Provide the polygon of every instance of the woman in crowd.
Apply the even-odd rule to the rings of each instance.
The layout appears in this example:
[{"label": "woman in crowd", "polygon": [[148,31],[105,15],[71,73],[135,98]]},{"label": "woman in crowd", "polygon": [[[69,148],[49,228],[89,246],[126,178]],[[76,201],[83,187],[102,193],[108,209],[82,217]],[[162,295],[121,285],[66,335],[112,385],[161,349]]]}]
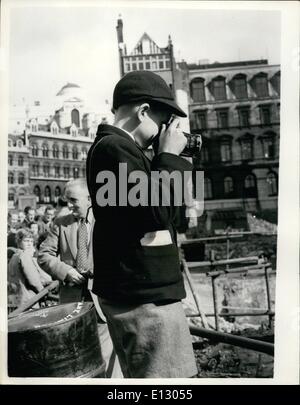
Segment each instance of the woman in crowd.
[{"label": "woman in crowd", "polygon": [[[11,311],[12,310],[26,303],[46,286],[51,283],[52,278],[39,267],[34,256],[35,249],[34,244],[34,234],[28,229],[23,228],[17,231],[16,238],[18,248],[16,252],[9,261],[8,270],[8,303]],[[39,308],[39,304],[37,304],[31,308]]]}]

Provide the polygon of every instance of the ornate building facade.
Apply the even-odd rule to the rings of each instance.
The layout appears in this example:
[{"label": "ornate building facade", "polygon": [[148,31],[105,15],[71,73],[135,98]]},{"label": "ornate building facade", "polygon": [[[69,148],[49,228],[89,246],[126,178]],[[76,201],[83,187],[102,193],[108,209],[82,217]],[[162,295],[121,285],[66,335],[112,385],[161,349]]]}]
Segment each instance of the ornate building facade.
[{"label": "ornate building facade", "polygon": [[102,114],[98,115],[86,111],[84,97],[83,99],[81,89],[77,84],[67,83],[57,94],[57,103],[58,107],[54,114],[49,116],[48,119],[36,117],[28,118],[25,123],[25,129],[22,135],[9,135],[8,178],[9,189],[8,194],[10,208],[19,208],[20,195],[33,195],[37,204],[54,204],[63,193],[66,182],[74,178],[85,177],[86,169],[86,159],[88,151],[95,138],[97,127],[100,122],[107,122]]},{"label": "ornate building facade", "polygon": [[226,225],[236,228],[243,227],[244,214],[248,212],[267,215],[268,219],[276,219],[277,209],[279,154],[280,124],[280,65],[269,65],[267,60],[209,64],[203,65],[188,65],[190,90],[189,111],[191,129],[193,133],[202,133],[203,143],[200,157],[194,161],[196,169],[204,170],[205,176],[205,208],[207,216],[207,229],[216,228]]}]

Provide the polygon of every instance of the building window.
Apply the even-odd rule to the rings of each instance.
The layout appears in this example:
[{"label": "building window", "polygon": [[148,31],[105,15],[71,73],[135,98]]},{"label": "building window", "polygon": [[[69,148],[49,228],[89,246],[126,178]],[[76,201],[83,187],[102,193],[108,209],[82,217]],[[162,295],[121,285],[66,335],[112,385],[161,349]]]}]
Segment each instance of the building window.
[{"label": "building window", "polygon": [[164,69],[164,62],[163,61],[159,61],[159,69]]},{"label": "building window", "polygon": [[60,176],[60,167],[58,166],[54,166],[54,174],[55,178],[59,178]]},{"label": "building window", "polygon": [[196,111],[194,115],[195,119],[195,129],[200,129],[204,130],[207,129],[207,112],[205,111]]},{"label": "building window", "polygon": [[244,191],[245,197],[250,198],[254,198],[257,196],[256,181],[255,175],[251,174],[250,174],[246,176],[244,182]]},{"label": "building window", "polygon": [[23,166],[24,164],[24,160],[23,156],[19,156],[18,161],[18,166]]},{"label": "building window", "polygon": [[46,163],[43,167],[43,173],[44,177],[50,177],[50,166],[47,164]]},{"label": "building window", "polygon": [[13,164],[13,156],[12,155],[8,155],[8,165],[12,166]]},{"label": "building window", "polygon": [[86,175],[86,169],[84,168],[82,168],[82,177],[84,177],[85,179]]},{"label": "building window", "polygon": [[38,148],[37,144],[33,144],[31,148],[32,148],[32,156],[38,156]]},{"label": "building window", "polygon": [[78,150],[75,146],[72,151],[72,157],[75,161],[76,160],[78,159],[79,152],[78,154]]},{"label": "building window", "polygon": [[254,90],[258,98],[259,97],[267,97],[269,96],[268,83],[268,79],[266,74],[262,73],[255,76],[254,81]]},{"label": "building window", "polygon": [[152,70],[157,70],[157,62],[156,61],[152,61]]},{"label": "building window", "polygon": [[64,178],[69,179],[70,177],[70,169],[69,167],[65,167],[63,168]]},{"label": "building window", "polygon": [[68,146],[64,145],[62,149],[63,158],[66,159],[70,158],[69,157],[69,153]]},{"label": "building window", "polygon": [[248,97],[247,87],[247,83],[246,76],[242,75],[236,75],[233,80],[233,91],[237,99],[243,99]]},{"label": "building window", "polygon": [[36,202],[38,203],[40,202],[40,198],[41,194],[40,188],[37,184],[34,188],[33,193],[35,194],[36,198]]},{"label": "building window", "polygon": [[224,182],[224,193],[225,195],[229,195],[233,193],[234,189],[233,185],[233,181],[232,177],[225,177]]},{"label": "building window", "polygon": [[218,110],[217,111],[217,124],[219,129],[224,128],[228,128],[228,110],[226,109]]},{"label": "building window", "polygon": [[253,143],[252,139],[248,138],[241,140],[241,152],[242,160],[252,160],[253,158]]},{"label": "building window", "polygon": [[260,107],[260,112],[261,124],[266,125],[270,125],[271,123],[271,106],[269,105],[263,105],[261,106]]},{"label": "building window", "polygon": [[208,162],[209,160],[209,154],[207,146],[202,146],[200,153],[200,158],[201,162]]},{"label": "building window", "polygon": [[51,132],[53,135],[57,135],[58,133],[58,127],[56,122],[54,120],[51,125]]},{"label": "building window", "polygon": [[79,168],[78,167],[74,167],[73,170],[73,178],[75,179],[79,177]]},{"label": "building window", "polygon": [[84,148],[82,150],[82,160],[86,160],[87,158],[87,150],[88,149]]},{"label": "building window", "polygon": [[61,196],[61,190],[59,186],[58,185],[55,189],[54,194],[55,192],[55,197],[57,197]]},{"label": "building window", "polygon": [[59,149],[58,145],[54,144],[56,145],[53,145],[52,154],[53,154],[53,158],[59,158]]},{"label": "building window", "polygon": [[130,63],[126,63],[125,65],[127,73],[128,72],[130,71]]},{"label": "building window", "polygon": [[9,192],[8,196],[8,200],[10,201],[14,201],[15,193]]},{"label": "building window", "polygon": [[51,191],[49,186],[46,186],[44,192],[44,203],[50,203],[51,199]]},{"label": "building window", "polygon": [[132,69],[133,71],[137,70],[137,64],[136,63],[132,63]]},{"label": "building window", "polygon": [[198,78],[200,79],[194,79],[191,83],[191,96],[194,102],[204,102],[206,101],[205,92],[205,81],[206,80]]},{"label": "building window", "polygon": [[12,142],[10,138],[8,141],[8,147],[12,147],[12,145],[13,147]]},{"label": "building window", "polygon": [[238,109],[239,121],[239,126],[242,127],[248,127],[249,125],[250,108],[240,108]]},{"label": "building window", "polygon": [[37,164],[33,164],[32,167],[32,175],[35,177],[39,176],[39,164],[35,163]]},{"label": "building window", "polygon": [[207,178],[205,178],[204,181],[204,198],[207,199],[212,199],[213,197],[212,188],[212,184],[211,179]]},{"label": "building window", "polygon": [[166,69],[170,69],[170,60],[167,59],[165,62]]},{"label": "building window", "polygon": [[138,64],[139,70],[144,70],[144,63],[143,62],[139,62]]},{"label": "building window", "polygon": [[221,142],[220,149],[221,157],[221,161],[223,162],[227,162],[232,160],[231,143],[232,142],[228,140],[224,140],[222,141]]},{"label": "building window", "polygon": [[8,176],[8,184],[14,184],[14,174],[13,173],[9,173]]},{"label": "building window", "polygon": [[264,158],[269,159],[275,158],[275,142],[274,138],[270,137],[267,137],[262,139],[263,149]]},{"label": "building window", "polygon": [[20,173],[18,177],[18,184],[24,184],[25,182],[25,177],[23,173]]},{"label": "building window", "polygon": [[22,148],[23,147],[23,143],[22,140],[18,140],[17,143],[18,148]]},{"label": "building window", "polygon": [[146,62],[145,65],[146,70],[150,70],[151,66],[150,68],[150,62]]},{"label": "building window", "polygon": [[44,144],[42,147],[42,156],[44,157],[48,157],[49,153],[49,149],[47,144]]},{"label": "building window", "polygon": [[271,196],[275,196],[278,194],[277,183],[277,176],[274,174],[276,173],[270,173],[267,175],[267,179],[266,179],[268,187],[268,195]]},{"label": "building window", "polygon": [[80,126],[79,111],[77,109],[73,109],[71,113],[71,122],[77,126],[75,127],[79,127]]},{"label": "building window", "polygon": [[216,101],[217,100],[226,100],[227,96],[226,95],[226,88],[225,79],[221,77],[220,77],[213,80],[212,81],[212,93]]},{"label": "building window", "polygon": [[280,72],[278,72],[270,79],[272,80],[270,80],[273,87],[279,96],[280,94]]}]

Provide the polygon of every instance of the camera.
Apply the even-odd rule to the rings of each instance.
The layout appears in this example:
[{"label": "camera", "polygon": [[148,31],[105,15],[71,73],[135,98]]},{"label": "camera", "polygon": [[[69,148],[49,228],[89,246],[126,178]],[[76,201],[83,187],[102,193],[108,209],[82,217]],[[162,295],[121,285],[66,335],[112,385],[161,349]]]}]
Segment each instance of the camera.
[{"label": "camera", "polygon": [[187,139],[187,144],[186,146],[180,155],[180,156],[185,157],[196,157],[200,152],[202,144],[202,138],[200,134],[192,134],[184,132],[183,133],[184,135]]}]

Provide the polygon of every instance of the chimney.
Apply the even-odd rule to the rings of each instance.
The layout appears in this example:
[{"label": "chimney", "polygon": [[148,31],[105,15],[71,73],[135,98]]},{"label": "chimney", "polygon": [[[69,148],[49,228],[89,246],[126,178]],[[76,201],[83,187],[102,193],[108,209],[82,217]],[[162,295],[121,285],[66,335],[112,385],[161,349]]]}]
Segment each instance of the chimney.
[{"label": "chimney", "polygon": [[119,17],[117,21],[117,25],[116,28],[117,32],[118,44],[124,43],[123,42],[123,22],[120,14]]}]

